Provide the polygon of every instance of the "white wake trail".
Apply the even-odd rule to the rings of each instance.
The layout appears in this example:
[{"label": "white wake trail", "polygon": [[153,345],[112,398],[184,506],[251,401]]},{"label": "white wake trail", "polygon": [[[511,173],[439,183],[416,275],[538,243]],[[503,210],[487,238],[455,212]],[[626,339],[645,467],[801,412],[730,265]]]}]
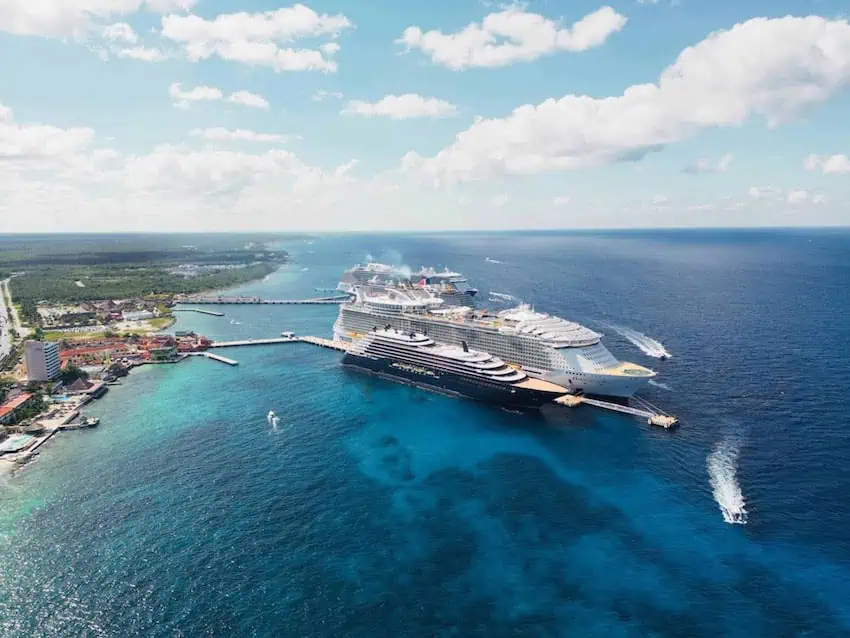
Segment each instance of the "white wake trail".
[{"label": "white wake trail", "polygon": [[485,262],[496,264],[503,264],[504,262],[486,257],[485,260]]},{"label": "white wake trail", "polygon": [[721,511],[725,522],[732,524],[739,524],[743,525],[747,523],[746,501],[737,480],[737,463],[740,451],[738,439],[728,438],[719,443],[707,458],[707,469],[709,476],[709,480],[713,490],[713,495]]},{"label": "white wake trail", "polygon": [[654,386],[667,391],[672,391],[672,388],[668,385],[662,382],[659,382],[652,379],[650,379],[648,383]]},{"label": "white wake trail", "polygon": [[663,359],[668,359],[672,356],[660,342],[650,337],[630,328],[609,324],[610,327],[623,337],[629,341],[647,355],[656,358]]},{"label": "white wake trail", "polygon": [[515,302],[519,304],[520,300],[513,296],[509,294],[505,293],[494,292],[490,292],[489,295],[490,297],[490,301],[499,302]]}]

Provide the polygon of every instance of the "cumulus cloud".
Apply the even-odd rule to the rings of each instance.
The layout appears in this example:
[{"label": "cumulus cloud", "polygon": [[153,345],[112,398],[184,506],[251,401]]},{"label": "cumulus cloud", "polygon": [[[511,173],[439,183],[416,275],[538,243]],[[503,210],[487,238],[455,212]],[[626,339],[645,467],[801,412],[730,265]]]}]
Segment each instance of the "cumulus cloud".
[{"label": "cumulus cloud", "polygon": [[242,90],[233,92],[226,97],[222,90],[218,88],[204,85],[198,86],[186,91],[182,89],[181,83],[176,82],[169,85],[169,94],[175,107],[181,109],[188,109],[193,102],[226,100],[228,102],[254,108],[269,109],[270,104],[263,96]]},{"label": "cumulus cloud", "polygon": [[717,173],[726,172],[731,164],[733,157],[732,153],[727,153],[720,158],[716,163],[706,158],[702,158],[693,164],[686,167],[683,172],[692,174]]},{"label": "cumulus cloud", "polygon": [[809,171],[821,171],[826,174],[850,174],[850,157],[843,154],[839,154],[828,156],[822,156],[811,154],[804,159],[804,168]]},{"label": "cumulus cloud", "polygon": [[221,90],[217,88],[204,85],[198,86],[186,91],[182,90],[182,83],[174,82],[169,87],[169,94],[175,107],[182,109],[188,109],[192,102],[205,101],[217,101],[223,99],[223,94]]},{"label": "cumulus cloud", "polygon": [[188,11],[196,4],[197,0],[3,0],[0,4],[0,30],[17,35],[24,35],[61,38],[66,37],[83,38],[100,24],[112,17],[120,15],[128,15],[141,11],[163,14],[175,11]]},{"label": "cumulus cloud", "polygon": [[808,202],[811,198],[811,194],[808,190],[802,189],[798,189],[789,191],[787,195],[786,200],[789,204],[802,204]]},{"label": "cumulus cloud", "polygon": [[507,203],[509,201],[509,197],[505,194],[497,194],[490,199],[490,204],[494,207],[500,209],[504,207]]},{"label": "cumulus cloud", "polygon": [[233,93],[227,97],[227,102],[238,104],[249,107],[267,110],[270,108],[270,104],[263,96],[246,91],[242,90]]},{"label": "cumulus cloud", "polygon": [[324,36],[334,38],[353,25],[344,15],[319,14],[305,5],[297,4],[291,7],[257,13],[245,13],[221,14],[210,20],[194,15],[171,15],[163,17],[161,33],[164,37],[182,46],[188,59],[194,61],[216,57],[253,66],[263,66],[279,71],[302,71],[313,70],[333,72],[338,69],[333,57],[339,50],[337,43],[327,43],[316,49],[303,48],[299,49],[288,46],[294,41],[301,38]]},{"label": "cumulus cloud", "polygon": [[87,150],[92,144],[95,134],[93,129],[86,127],[61,128],[43,124],[25,124],[17,122],[11,109],[0,104],[0,160],[13,161],[21,163],[52,161],[69,161],[77,154]]},{"label": "cumulus cloud", "polygon": [[455,70],[473,67],[501,67],[517,62],[532,61],[544,55],[560,51],[580,52],[603,44],[609,36],[623,28],[627,19],[609,6],[605,6],[583,18],[568,28],[561,28],[558,23],[538,14],[526,12],[522,6],[514,6],[504,10],[487,15],[480,24],[472,23],[459,32],[446,34],[438,30],[424,32],[417,26],[408,27],[396,42],[405,45],[408,51],[418,49],[431,58],[432,62]]},{"label": "cumulus cloud", "polygon": [[343,93],[334,91],[318,90],[312,96],[312,101],[317,102],[321,102],[331,98],[337,99],[341,99],[344,97]]},{"label": "cumulus cloud", "polygon": [[343,114],[357,115],[369,117],[382,116],[399,120],[417,118],[435,118],[453,116],[458,112],[455,105],[441,99],[424,97],[417,94],[405,94],[400,96],[392,95],[387,95],[377,102],[371,103],[358,100],[351,100],[342,111]]},{"label": "cumulus cloud", "polygon": [[403,160],[403,168],[418,171],[437,182],[463,181],[500,174],[527,174],[638,160],[647,154],[710,128],[741,125],[753,117],[762,116],[770,126],[778,124],[808,106],[824,100],[850,82],[850,23],[813,16],[805,18],[753,19],[712,34],[696,45],[685,49],[671,66],[664,70],[656,83],[630,86],[622,95],[607,98],[573,95],[518,107],[508,117],[477,120],[470,128],[458,134],[453,144],[429,158],[410,152]]},{"label": "cumulus cloud", "polygon": [[553,204],[556,206],[564,206],[568,205],[571,201],[571,196],[558,196],[553,199]]},{"label": "cumulus cloud", "polygon": [[245,141],[250,142],[283,143],[289,138],[285,135],[261,133],[243,129],[230,130],[222,127],[212,127],[214,128],[194,129],[189,133],[195,137],[199,137],[211,141]]}]

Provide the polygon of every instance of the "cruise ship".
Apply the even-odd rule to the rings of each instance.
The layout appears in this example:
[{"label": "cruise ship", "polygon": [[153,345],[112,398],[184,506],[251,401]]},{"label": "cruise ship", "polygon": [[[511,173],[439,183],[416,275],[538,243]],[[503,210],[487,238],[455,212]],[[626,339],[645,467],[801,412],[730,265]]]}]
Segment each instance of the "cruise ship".
[{"label": "cruise ship", "polygon": [[568,389],[572,393],[581,392],[588,395],[627,398],[646,385],[657,373],[640,365],[617,360],[601,342],[603,336],[577,323],[539,312],[525,304],[495,313],[466,307],[443,307],[443,301],[429,292],[412,286],[379,288],[354,288],[352,301],[341,305],[334,327],[334,339],[350,341],[377,329],[394,328],[406,333],[421,333],[438,342],[456,346],[466,343],[470,347],[496,356],[532,377],[548,381]]},{"label": "cruise ship", "polygon": [[383,377],[450,395],[470,398],[516,408],[537,408],[567,393],[565,388],[543,380],[531,378],[524,372],[487,353],[472,350],[463,342],[460,347],[440,344],[422,333],[407,333],[388,327],[383,329],[374,329],[356,340],[343,357],[343,365],[361,369]]},{"label": "cruise ship", "polygon": [[423,289],[442,299],[445,305],[472,306],[478,290],[470,285],[467,278],[458,272],[451,271],[447,268],[442,271],[437,271],[433,268],[423,266],[419,271],[414,272],[409,269],[375,262],[364,264],[358,264],[344,272],[336,289],[353,295],[355,287],[381,287],[399,285],[406,285]]}]

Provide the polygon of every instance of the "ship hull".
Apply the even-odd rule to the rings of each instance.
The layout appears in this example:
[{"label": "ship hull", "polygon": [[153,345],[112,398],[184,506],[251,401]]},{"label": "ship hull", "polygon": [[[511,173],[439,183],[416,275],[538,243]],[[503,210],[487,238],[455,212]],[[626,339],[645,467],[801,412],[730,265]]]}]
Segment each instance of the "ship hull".
[{"label": "ship hull", "polygon": [[[353,335],[362,334],[388,325],[406,332],[411,331],[426,333],[444,343],[459,345],[464,339],[472,346],[500,357],[507,361],[515,360],[510,352],[503,352],[496,346],[500,343],[486,342],[476,342],[476,332],[417,318],[410,318],[395,316],[384,316],[359,311],[347,310],[343,306],[334,326],[334,339],[350,343]],[[537,368],[531,366],[522,365],[523,369],[529,376],[545,380],[566,388],[573,393],[581,392],[587,395],[628,399],[647,385],[651,376],[633,376],[617,374],[600,374],[587,371],[558,368],[543,369],[539,363]]]},{"label": "ship hull", "polygon": [[412,366],[399,361],[360,355],[349,352],[342,358],[342,364],[347,367],[367,372],[390,380],[449,395],[471,399],[506,407],[528,409],[535,409],[551,402],[562,394],[517,387],[505,383],[498,383],[475,379],[443,370],[428,368],[420,364]]}]

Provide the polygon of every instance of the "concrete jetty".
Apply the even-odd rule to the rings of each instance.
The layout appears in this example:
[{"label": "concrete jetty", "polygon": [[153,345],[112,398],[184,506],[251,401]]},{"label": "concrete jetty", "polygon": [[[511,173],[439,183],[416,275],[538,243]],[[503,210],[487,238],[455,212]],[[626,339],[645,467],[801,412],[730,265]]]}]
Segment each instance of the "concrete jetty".
[{"label": "concrete jetty", "polygon": [[192,353],[187,353],[188,356],[198,356],[217,361],[224,363],[231,366],[235,366],[240,365],[238,361],[219,355],[209,352],[196,352]]},{"label": "concrete jetty", "polygon": [[659,409],[645,401],[634,397],[642,404],[641,408],[590,398],[576,394],[569,394],[555,399],[555,403],[572,408],[584,404],[645,418],[648,424],[670,429],[678,424],[678,420],[673,416],[665,414]]},{"label": "concrete jetty", "polygon": [[286,337],[263,339],[255,339],[232,341],[225,341],[213,342],[209,348],[242,347],[249,346],[272,345],[291,343],[307,343],[334,350],[345,352],[348,348],[347,344],[329,339],[313,336],[304,336],[302,337],[293,336]]},{"label": "concrete jetty", "polygon": [[203,309],[195,308],[174,308],[173,311],[176,312],[193,312],[212,316],[223,317],[225,316],[225,313],[221,312]]},{"label": "concrete jetty", "polygon": [[350,300],[351,296],[346,294],[329,297],[323,297],[303,299],[263,299],[259,297],[200,297],[181,299],[177,300],[177,304],[210,305],[338,305],[346,302]]}]

